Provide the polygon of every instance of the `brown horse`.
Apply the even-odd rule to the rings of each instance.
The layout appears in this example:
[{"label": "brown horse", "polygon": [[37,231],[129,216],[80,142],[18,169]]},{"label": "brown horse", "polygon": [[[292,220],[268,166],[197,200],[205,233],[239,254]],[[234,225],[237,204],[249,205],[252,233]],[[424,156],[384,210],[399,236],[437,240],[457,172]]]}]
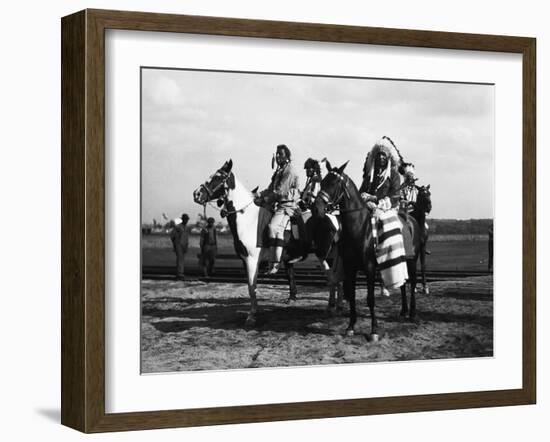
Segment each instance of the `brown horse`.
[{"label": "brown horse", "polygon": [[[315,200],[315,215],[323,219],[328,209],[338,206],[341,214],[342,230],[342,255],[344,270],[344,296],[348,300],[350,309],[350,320],[346,331],[346,335],[353,335],[357,318],[356,305],[356,285],[357,271],[363,270],[367,279],[367,304],[369,308],[371,317],[371,334],[370,338],[374,341],[378,339],[378,323],[375,312],[375,300],[374,296],[377,264],[374,243],[371,237],[371,215],[361,198],[358,189],[351,179],[343,172],[347,163],[338,168],[333,168],[327,163],[328,173],[321,183],[321,191]],[[402,297],[402,303],[401,316],[408,314],[413,318],[416,312],[416,304],[414,295],[416,286],[416,263],[419,255],[420,245],[419,229],[417,221],[409,215],[403,215],[407,218],[404,228],[410,228],[413,242],[413,258],[407,261],[411,291],[411,305],[409,310],[406,300],[406,283],[401,287]]]}]

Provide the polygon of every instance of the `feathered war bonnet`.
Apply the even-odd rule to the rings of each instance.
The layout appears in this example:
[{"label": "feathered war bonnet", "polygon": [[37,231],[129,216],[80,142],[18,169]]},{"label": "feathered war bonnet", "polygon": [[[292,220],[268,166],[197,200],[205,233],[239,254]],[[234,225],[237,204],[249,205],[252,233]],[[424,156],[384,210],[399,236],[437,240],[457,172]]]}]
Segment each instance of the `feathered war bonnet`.
[{"label": "feathered war bonnet", "polygon": [[373,183],[375,161],[377,154],[381,152],[385,153],[388,159],[387,167],[383,174],[384,178],[380,184],[384,182],[386,178],[390,176],[391,168],[398,168],[402,162],[402,158],[392,140],[388,136],[384,136],[378,141],[377,141],[368,154],[365,161],[363,172],[363,178],[369,178],[369,182]]}]

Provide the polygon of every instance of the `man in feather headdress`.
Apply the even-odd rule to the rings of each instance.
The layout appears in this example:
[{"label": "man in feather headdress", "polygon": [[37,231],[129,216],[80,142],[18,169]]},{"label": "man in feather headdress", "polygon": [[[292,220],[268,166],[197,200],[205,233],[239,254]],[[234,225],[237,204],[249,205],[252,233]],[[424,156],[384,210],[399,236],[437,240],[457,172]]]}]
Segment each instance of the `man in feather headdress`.
[{"label": "man in feather headdress", "polygon": [[398,218],[397,213],[401,197],[401,181],[398,168],[401,163],[400,155],[390,138],[384,136],[373,147],[367,156],[363,171],[363,181],[359,191],[363,200],[371,211],[372,235],[375,241],[375,252],[384,287],[384,294],[389,294],[386,289],[400,287],[408,278],[401,222]]},{"label": "man in feather headdress", "polygon": [[400,161],[399,155],[394,145],[388,137],[382,137],[373,147],[367,156],[363,171],[363,181],[359,191],[362,198],[371,210],[379,209],[384,211],[398,206],[400,198],[400,175],[397,169]]}]

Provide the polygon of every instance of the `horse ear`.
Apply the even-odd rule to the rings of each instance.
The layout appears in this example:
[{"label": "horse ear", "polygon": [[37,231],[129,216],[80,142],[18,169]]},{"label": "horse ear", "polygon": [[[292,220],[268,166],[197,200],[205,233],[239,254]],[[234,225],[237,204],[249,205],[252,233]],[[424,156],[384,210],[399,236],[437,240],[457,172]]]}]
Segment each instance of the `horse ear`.
[{"label": "horse ear", "polygon": [[329,161],[327,160],[329,159],[325,159],[325,161],[326,167],[328,171],[332,171],[332,167]]},{"label": "horse ear", "polygon": [[341,174],[344,170],[348,164],[349,162],[349,160],[347,161],[339,168],[338,169],[338,173]]},{"label": "horse ear", "polygon": [[431,185],[432,184],[428,184],[426,188],[426,190],[429,190]]},{"label": "horse ear", "polygon": [[258,190],[259,186],[256,186],[251,192],[252,194],[256,194]]},{"label": "horse ear", "polygon": [[232,159],[228,159],[230,160],[227,163],[227,167],[226,172],[231,172],[233,164]]}]

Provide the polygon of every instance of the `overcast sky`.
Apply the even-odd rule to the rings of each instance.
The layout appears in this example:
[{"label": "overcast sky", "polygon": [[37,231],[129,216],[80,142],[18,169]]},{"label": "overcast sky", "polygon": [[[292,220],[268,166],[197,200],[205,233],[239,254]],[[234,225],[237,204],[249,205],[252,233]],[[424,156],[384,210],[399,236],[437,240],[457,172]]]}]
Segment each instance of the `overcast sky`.
[{"label": "overcast sky", "polygon": [[[142,222],[160,221],[163,211],[172,219],[187,211],[193,221],[202,208],[193,202],[191,193],[228,159],[232,157],[236,176],[250,189],[267,187],[271,174],[271,158],[276,145],[284,143],[291,149],[294,163],[304,183],[303,163],[310,156],[319,159],[326,156],[334,166],[350,160],[346,171],[359,187],[361,182],[362,168],[366,154],[377,140],[386,135],[393,139],[406,160],[415,163],[419,184],[431,184],[433,207],[431,218],[493,218],[494,176],[494,87],[490,85],[459,84],[369,79],[348,79],[340,78],[153,69],[142,69]],[[219,219],[212,208],[207,212]]]}]

